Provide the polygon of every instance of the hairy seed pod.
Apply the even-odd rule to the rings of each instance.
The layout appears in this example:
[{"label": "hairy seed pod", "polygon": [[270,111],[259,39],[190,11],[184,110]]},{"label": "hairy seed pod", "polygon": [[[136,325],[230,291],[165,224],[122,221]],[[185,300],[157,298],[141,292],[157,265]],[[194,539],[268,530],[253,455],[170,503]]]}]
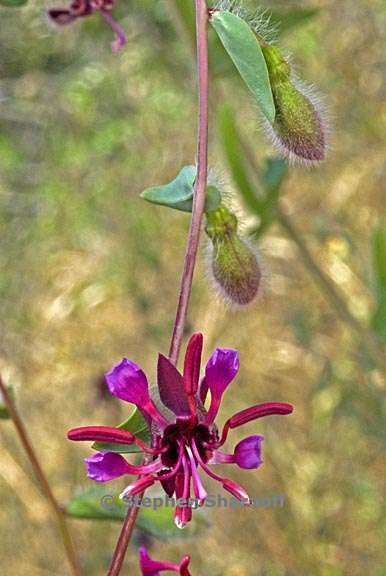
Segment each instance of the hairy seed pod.
[{"label": "hairy seed pod", "polygon": [[211,240],[212,245],[210,265],[210,271],[213,276],[215,285],[219,288],[221,293],[231,302],[238,305],[245,305],[251,303],[257,296],[261,283],[261,270],[255,253],[245,240],[240,237],[237,230],[238,224],[236,216],[222,204],[219,208],[206,214],[206,232]]},{"label": "hairy seed pod", "polygon": [[318,108],[318,103],[314,96],[298,85],[292,74],[290,66],[276,47],[263,43],[262,49],[267,65],[276,111],[276,116],[273,126],[269,128],[274,141],[284,153],[292,159],[299,159],[306,162],[318,162],[324,160],[326,152],[326,143],[324,121],[321,112]]}]

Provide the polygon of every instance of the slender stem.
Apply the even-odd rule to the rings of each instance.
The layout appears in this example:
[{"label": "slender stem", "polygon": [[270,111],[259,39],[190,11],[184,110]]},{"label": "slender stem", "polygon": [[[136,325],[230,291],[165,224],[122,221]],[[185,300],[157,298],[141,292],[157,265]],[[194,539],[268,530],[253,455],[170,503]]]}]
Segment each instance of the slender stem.
[{"label": "slender stem", "polygon": [[[198,132],[197,155],[197,176],[195,182],[192,215],[181,282],[180,292],[169,355],[172,362],[177,363],[182,340],[190,295],[199,242],[203,214],[204,210],[208,165],[208,71],[207,8],[206,0],[196,0],[197,67],[198,81]],[[127,548],[133,531],[139,508],[135,507],[128,510],[113,556],[109,571],[107,576],[118,576],[122,567]]]},{"label": "slender stem", "polygon": [[185,257],[184,267],[182,275],[179,299],[169,354],[171,361],[175,364],[177,363],[183,335],[197,254],[203,214],[204,210],[208,165],[208,52],[207,25],[208,17],[206,0],[196,0],[196,24],[197,58],[198,90],[199,107],[198,122],[197,165],[197,174],[194,191],[194,196],[190,228]]},{"label": "slender stem", "polygon": [[13,422],[21,442],[44,494],[46,497],[56,517],[58,526],[62,537],[63,543],[71,570],[72,576],[81,576],[81,570],[79,562],[66,521],[65,514],[55,497],[50,486],[47,478],[40,464],[20,415],[9,393],[0,376],[0,390],[2,394],[5,405]]},{"label": "slender stem", "polygon": [[[132,535],[139,510],[139,506],[129,507],[118,539],[107,576],[118,576],[122,567],[128,545]],[[143,493],[138,496],[141,500]]]}]

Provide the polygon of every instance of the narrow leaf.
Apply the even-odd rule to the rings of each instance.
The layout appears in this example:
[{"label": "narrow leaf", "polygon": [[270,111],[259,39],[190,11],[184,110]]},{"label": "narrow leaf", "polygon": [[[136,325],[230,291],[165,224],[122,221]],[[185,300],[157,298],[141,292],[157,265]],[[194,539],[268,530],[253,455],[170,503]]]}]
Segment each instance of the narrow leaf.
[{"label": "narrow leaf", "polygon": [[247,207],[254,213],[259,213],[261,205],[256,193],[254,184],[248,174],[245,159],[245,155],[239,137],[233,113],[229,106],[224,105],[220,108],[219,115],[219,124],[224,152],[233,179],[235,184],[238,188],[243,199]]},{"label": "narrow leaf", "polygon": [[[150,433],[148,425],[146,421],[139,410],[136,407],[129,418],[120,424],[118,428],[126,430],[133,433],[133,434],[148,445],[150,442]],[[130,453],[141,452],[141,448],[134,444],[133,445],[115,444],[104,442],[95,442],[92,446],[92,448],[98,451],[105,452],[110,451],[120,453]]]},{"label": "narrow leaf", "polygon": [[262,111],[265,116],[271,124],[275,121],[275,108],[266,63],[260,45],[255,34],[246,22],[231,12],[223,11],[215,11],[211,17],[210,21],[229,55],[239,72],[242,78],[254,96]]}]

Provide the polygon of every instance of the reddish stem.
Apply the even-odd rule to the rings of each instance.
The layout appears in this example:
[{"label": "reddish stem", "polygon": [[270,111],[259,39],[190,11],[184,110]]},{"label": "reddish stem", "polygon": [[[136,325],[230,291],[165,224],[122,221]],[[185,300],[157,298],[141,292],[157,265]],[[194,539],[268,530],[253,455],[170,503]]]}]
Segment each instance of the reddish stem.
[{"label": "reddish stem", "polygon": [[182,275],[179,299],[169,354],[170,360],[175,364],[177,363],[183,335],[197,254],[203,214],[204,210],[208,165],[208,71],[207,6],[205,0],[196,0],[196,19],[197,53],[198,89],[199,101],[198,128],[197,159],[197,175],[195,183],[192,215],[183,271]]},{"label": "reddish stem", "polygon": [[[175,364],[177,363],[184,329],[198,249],[202,220],[204,211],[208,164],[208,66],[208,50],[207,27],[208,16],[206,0],[196,0],[196,6],[197,66],[199,111],[198,116],[197,171],[197,175],[195,183],[191,223],[186,251],[179,298],[169,354],[170,360]],[[120,572],[131,536],[133,531],[139,508],[135,507],[128,510],[115,550],[109,571],[107,576],[118,576]]]},{"label": "reddish stem", "polygon": [[107,576],[118,576],[123,564],[127,548],[132,535],[139,510],[140,503],[143,493],[137,496],[139,497],[138,505],[133,507],[129,507],[116,546]]},{"label": "reddish stem", "polygon": [[9,393],[0,376],[0,390],[6,407],[13,422],[20,440],[43,492],[47,499],[56,517],[58,526],[61,534],[63,543],[70,567],[72,576],[81,576],[81,570],[79,562],[67,524],[65,514],[53,493],[48,480],[41,466],[25,427],[16,407]]}]

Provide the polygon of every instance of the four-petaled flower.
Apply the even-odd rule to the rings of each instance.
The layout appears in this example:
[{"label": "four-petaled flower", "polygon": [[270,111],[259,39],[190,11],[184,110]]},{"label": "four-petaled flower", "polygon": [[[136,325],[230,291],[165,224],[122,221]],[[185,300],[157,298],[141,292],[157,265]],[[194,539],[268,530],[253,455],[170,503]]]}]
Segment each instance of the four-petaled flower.
[{"label": "four-petaled flower", "polygon": [[160,571],[168,571],[177,572],[181,576],[191,576],[188,567],[190,560],[190,556],[184,556],[179,565],[168,562],[164,562],[153,560],[150,558],[145,547],[143,545],[139,551],[140,569],[141,567],[142,576],[160,576]]},{"label": "four-petaled flower", "polygon": [[78,18],[89,16],[96,12],[99,12],[110,26],[115,34],[115,38],[111,45],[114,52],[119,51],[127,42],[126,34],[120,25],[116,22],[111,13],[114,6],[114,0],[72,0],[72,1],[68,8],[50,9],[48,13],[51,19],[58,25],[66,25],[71,23]]},{"label": "four-petaled flower", "polygon": [[[216,418],[224,392],[239,370],[238,351],[229,349],[217,349],[207,363],[204,376],[200,379],[200,370],[203,339],[202,334],[194,334],[188,343],[182,376],[168,358],[160,354],[158,361],[158,388],[163,407],[155,403],[150,394],[147,378],[139,366],[125,358],[106,375],[107,386],[113,395],[137,406],[149,424],[152,439],[151,446],[147,446],[138,438],[128,431],[111,427],[99,426],[76,428],[69,431],[68,439],[99,441],[120,444],[137,444],[152,461],[141,466],[130,465],[121,454],[110,452],[100,452],[85,459],[89,477],[97,481],[107,481],[126,474],[141,475],[122,492],[121,498],[129,500],[159,480],[169,497],[176,496],[175,521],[178,527],[184,527],[191,518],[193,504],[204,504],[207,494],[199,474],[200,468],[210,477],[221,483],[224,489],[246,504],[250,501],[246,491],[235,482],[214,472],[211,465],[232,463],[244,469],[255,469],[262,463],[261,452],[262,436],[258,435],[247,437],[236,445],[233,454],[225,453],[220,450],[227,438],[229,431],[261,417],[275,414],[284,415],[292,412],[293,407],[286,403],[271,403],[258,404],[236,413],[227,420],[220,436],[215,423]],[[208,411],[203,407],[209,390],[210,402]],[[192,484],[194,500],[189,497]]]}]

